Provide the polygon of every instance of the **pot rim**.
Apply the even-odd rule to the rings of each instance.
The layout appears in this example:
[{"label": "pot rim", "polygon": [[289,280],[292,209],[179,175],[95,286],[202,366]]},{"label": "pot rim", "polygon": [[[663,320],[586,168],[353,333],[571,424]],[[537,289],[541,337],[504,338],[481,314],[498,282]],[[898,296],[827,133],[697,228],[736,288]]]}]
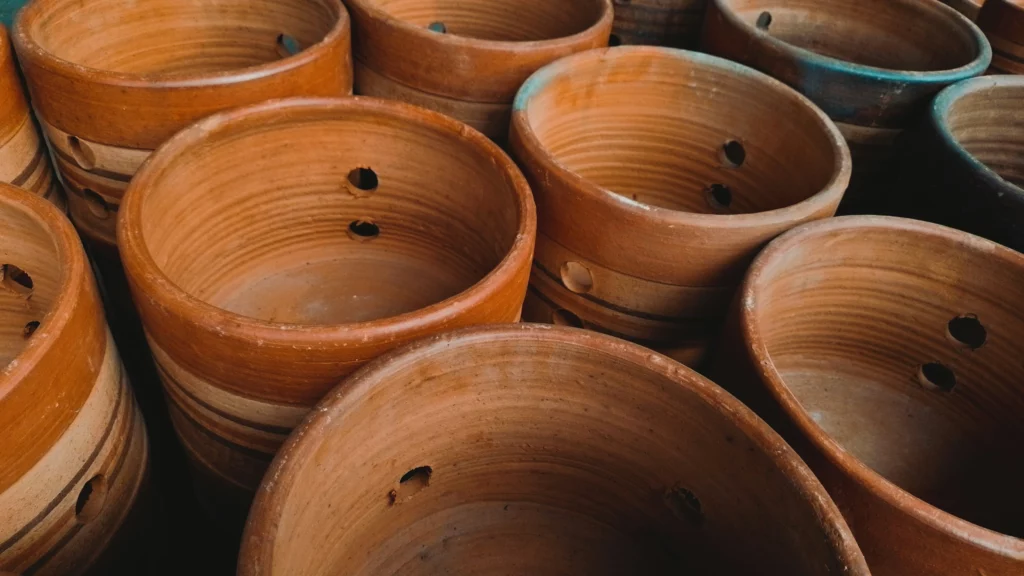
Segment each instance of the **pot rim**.
[{"label": "pot rim", "polygon": [[[847,143],[833,121],[808,98],[784,83],[754,69],[717,56],[674,48],[649,46],[618,46],[593,49],[560,59],[543,67],[529,77],[518,92],[514,101],[512,121],[515,131],[521,136],[524,146],[545,171],[554,173],[588,198],[637,217],[665,225],[710,226],[721,228],[742,228],[784,224],[817,213],[831,204],[838,204],[848,185],[852,169],[852,161]],[[644,53],[663,58],[676,58],[704,67],[712,67],[751,78],[763,84],[766,89],[777,91],[801,101],[818,120],[817,126],[824,131],[830,141],[834,159],[831,179],[819,190],[812,195],[796,203],[766,211],[733,214],[697,213],[665,208],[636,201],[594,183],[569,168],[547,151],[530,124],[528,117],[528,109],[531,99],[557,77],[572,72],[577,61],[611,58],[619,54],[639,54]]]},{"label": "pot rim", "polygon": [[1005,179],[994,170],[970,153],[952,133],[948,120],[953,105],[963,96],[986,88],[1005,87],[1017,87],[1024,93],[1024,76],[1006,75],[992,75],[968,79],[943,89],[932,103],[929,115],[931,121],[945,146],[955,153],[961,160],[974,168],[979,176],[990,186],[1006,190],[1020,199],[1024,199],[1024,189]]},{"label": "pot rim", "polygon": [[794,488],[808,502],[831,549],[851,575],[867,576],[869,572],[863,556],[843,516],[816,476],[790,446],[751,410],[723,389],[694,371],[665,356],[624,340],[582,329],[529,323],[469,327],[424,338],[386,353],[365,365],[324,397],[295,430],[275,456],[258,490],[244,531],[239,568],[239,576],[257,576],[272,563],[274,553],[273,540],[279,528],[278,520],[293,486],[293,470],[317,449],[316,439],[327,435],[343,413],[373,391],[376,382],[431,352],[489,342],[528,338],[552,344],[585,348],[626,361],[642,369],[665,377],[687,388],[701,399],[704,405],[724,416],[764,452],[770,455],[778,470],[789,477]]},{"label": "pot rim", "polygon": [[49,202],[25,190],[6,183],[0,183],[0,210],[18,211],[34,220],[47,231],[56,249],[56,257],[61,270],[59,288],[54,300],[27,344],[7,366],[0,368],[0,403],[35,369],[42,359],[58,351],[54,349],[56,336],[63,332],[79,306],[78,298],[81,284],[92,279],[86,277],[87,269],[84,253],[77,233],[64,214]]},{"label": "pot rim", "polygon": [[45,14],[45,0],[34,0],[24,5],[18,12],[14,21],[12,38],[18,57],[52,73],[86,83],[110,85],[127,89],[159,89],[204,88],[240,84],[273,76],[304,67],[325,58],[350,27],[350,18],[346,7],[338,0],[326,0],[325,6],[336,10],[338,18],[327,34],[314,44],[293,55],[275,61],[229,70],[186,75],[161,73],[143,74],[119,72],[86,66],[61,58],[45,49],[28,33],[34,22]]},{"label": "pot rim", "polygon": [[[758,29],[739,17],[733,9],[730,0],[708,0],[715,3],[723,17],[729,20],[732,25],[747,32],[749,37],[777,52],[791,56],[796,61],[808,62],[815,66],[836,73],[877,81],[921,85],[945,85],[983,74],[988,68],[992,58],[992,50],[987,38],[974,22],[950,6],[937,1],[927,3],[927,7],[937,10],[967,29],[974,41],[977,53],[973,60],[959,67],[944,70],[926,71],[902,70],[870,66],[828,56],[791,44]],[[885,0],[889,2],[899,2],[917,9],[925,5],[918,0]]]},{"label": "pot rim", "polygon": [[769,244],[754,260],[737,296],[741,337],[769,394],[805,438],[846,476],[865,488],[870,494],[917,521],[962,543],[986,549],[996,554],[1024,560],[1024,539],[1001,533],[967,521],[937,507],[904,490],[848,452],[811,418],[779,373],[758,329],[756,293],[765,282],[766,268],[799,244],[832,232],[845,231],[897,230],[921,236],[935,237],[958,242],[973,252],[984,252],[1001,260],[1006,266],[1024,269],[1024,255],[989,240],[936,224],[898,217],[869,215],[865,216],[843,216],[804,224],[787,232]]},{"label": "pot rim", "polygon": [[[344,346],[351,342],[388,341],[427,325],[443,326],[454,315],[477,306],[502,290],[521,269],[530,265],[536,229],[536,211],[531,192],[524,176],[501,149],[481,133],[458,121],[438,113],[395,101],[361,97],[335,98],[301,98],[274,100],[218,113],[197,122],[172,137],[147,159],[131,181],[122,201],[117,226],[117,238],[124,265],[134,283],[140,285],[140,295],[162,307],[174,309],[172,313],[229,338],[296,344],[303,343],[313,347]],[[518,225],[513,243],[499,262],[482,278],[466,289],[439,302],[406,313],[368,321],[338,324],[301,324],[269,322],[225,310],[206,302],[179,288],[155,262],[146,244],[141,227],[142,193],[156,183],[179,156],[195,145],[209,142],[220,130],[274,116],[282,112],[303,110],[344,112],[352,111],[389,116],[450,133],[483,150],[511,181],[518,215]]]}]

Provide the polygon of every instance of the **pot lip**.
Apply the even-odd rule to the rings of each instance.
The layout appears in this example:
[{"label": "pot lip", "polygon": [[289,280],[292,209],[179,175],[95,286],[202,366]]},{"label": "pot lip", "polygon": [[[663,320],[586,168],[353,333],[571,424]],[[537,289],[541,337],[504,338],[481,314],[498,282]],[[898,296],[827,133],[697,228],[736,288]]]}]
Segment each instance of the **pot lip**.
[{"label": "pot lip", "polygon": [[[226,337],[292,345],[302,343],[318,349],[371,341],[388,341],[424,326],[444,326],[456,315],[479,305],[498,292],[523,268],[529,269],[536,230],[536,210],[526,179],[508,156],[495,144],[475,129],[442,114],[399,102],[365,97],[325,98],[300,97],[272,100],[215,114],[197,122],[172,137],[147,159],[133,178],[122,200],[117,227],[118,244],[126,270],[148,300],[170,312]],[[481,148],[508,177],[518,214],[515,238],[501,260],[482,278],[466,289],[441,301],[403,314],[367,321],[342,324],[296,324],[267,322],[225,310],[206,302],[179,288],[156,263],[147,247],[141,228],[142,194],[162,177],[162,173],[193,145],[206,142],[221,129],[290,111],[300,113],[304,110],[365,113],[402,119],[454,135],[466,141],[468,146]]]},{"label": "pot lip", "polygon": [[454,48],[473,49],[519,53],[534,51],[559,50],[577,45],[603,26],[610,27],[613,19],[612,0],[591,0],[596,4],[600,3],[601,11],[599,17],[585,28],[573,34],[555,38],[527,41],[492,40],[429,31],[426,27],[416,26],[404,20],[390,16],[387,12],[380,8],[375,0],[346,0],[350,5],[366,13],[383,26],[407,34]]},{"label": "pot lip", "polygon": [[778,470],[789,477],[794,488],[809,505],[833,553],[843,564],[850,575],[867,576],[869,572],[863,556],[845,519],[818,479],[790,446],[750,409],[722,388],[691,369],[663,355],[615,337],[586,330],[545,324],[520,323],[469,327],[424,338],[390,351],[366,364],[324,397],[295,430],[276,455],[258,490],[243,536],[239,575],[258,576],[257,566],[270,566],[275,548],[270,545],[279,528],[278,521],[294,484],[293,472],[319,445],[313,440],[327,435],[340,420],[338,416],[372,393],[376,382],[433,351],[468,347],[487,342],[528,339],[557,345],[585,348],[626,361],[644,370],[666,377],[699,397],[703,406],[724,416],[765,453],[769,455]]},{"label": "pot lip", "polygon": [[1024,559],[1024,540],[989,529],[960,518],[933,505],[904,490],[848,452],[812,419],[780,375],[758,330],[756,292],[765,280],[766,268],[800,243],[837,231],[864,233],[873,230],[899,230],[921,236],[936,237],[961,243],[973,252],[985,252],[1000,259],[1008,266],[1024,268],[1024,255],[989,240],[937,224],[898,217],[871,216],[844,216],[807,223],[788,231],[772,242],[755,258],[738,294],[740,331],[742,339],[759,371],[766,389],[805,438],[846,476],[850,477],[874,496],[919,522],[968,545],[982,548],[1002,556]]},{"label": "pot lip", "polygon": [[81,65],[59,57],[45,49],[28,32],[34,20],[41,17],[45,11],[44,0],[35,0],[24,5],[18,12],[14,21],[12,39],[19,58],[54,74],[90,84],[103,84],[129,89],[167,90],[172,89],[204,88],[235,85],[263,79],[304,67],[321,59],[348,34],[350,27],[350,18],[346,8],[339,0],[327,0],[322,4],[337,11],[338,18],[327,34],[316,43],[294,54],[282,59],[246,67],[216,72],[182,75],[124,73]]},{"label": "pot lip", "polygon": [[[847,143],[833,121],[811,100],[794,89],[768,75],[738,63],[712,55],[673,48],[649,46],[619,46],[593,49],[560,59],[543,67],[529,77],[518,92],[514,101],[512,123],[532,157],[545,171],[554,173],[588,198],[637,217],[668,225],[707,226],[730,229],[782,224],[816,213],[831,205],[837,205],[847,188],[852,170],[852,161]],[[812,195],[796,203],[767,211],[733,214],[709,214],[689,212],[660,207],[636,201],[589,181],[565,165],[547,151],[530,124],[528,117],[528,108],[532,98],[557,77],[573,69],[578,61],[612,58],[630,54],[650,54],[660,58],[674,58],[705,67],[712,67],[748,77],[764,84],[766,89],[775,90],[802,102],[817,119],[817,125],[826,135],[831,144],[834,160],[831,179]]]},{"label": "pot lip", "polygon": [[42,360],[53,353],[60,353],[55,348],[57,336],[63,333],[79,306],[79,287],[89,281],[84,253],[77,233],[65,216],[54,206],[47,201],[29,192],[6,183],[0,183],[0,210],[19,211],[33,219],[48,232],[56,250],[56,257],[60,266],[60,283],[55,299],[47,312],[40,320],[40,325],[21,352],[5,367],[0,367],[0,403],[24,380]]},{"label": "pot lip", "polygon": [[[745,30],[751,38],[781,53],[788,54],[798,61],[807,62],[815,66],[837,74],[859,77],[874,81],[922,85],[946,85],[964,79],[983,74],[988,68],[992,58],[992,48],[985,35],[974,22],[954,9],[940,2],[929,2],[929,7],[943,13],[969,31],[974,41],[978,53],[971,61],[959,67],[944,70],[924,71],[890,69],[861,64],[828,56],[788,43],[752,26],[740,18],[732,8],[729,0],[709,0],[718,6],[720,12],[733,26]],[[914,0],[886,0],[915,6]]]},{"label": "pot lip", "polygon": [[1024,189],[1005,179],[994,170],[970,153],[952,133],[949,123],[949,115],[954,104],[962,97],[987,88],[1006,87],[1017,87],[1024,93],[1024,76],[1004,75],[993,75],[968,79],[943,89],[933,101],[929,115],[931,121],[944,145],[955,153],[961,160],[974,168],[977,174],[990,186],[1008,191],[1019,198],[1024,199]]}]

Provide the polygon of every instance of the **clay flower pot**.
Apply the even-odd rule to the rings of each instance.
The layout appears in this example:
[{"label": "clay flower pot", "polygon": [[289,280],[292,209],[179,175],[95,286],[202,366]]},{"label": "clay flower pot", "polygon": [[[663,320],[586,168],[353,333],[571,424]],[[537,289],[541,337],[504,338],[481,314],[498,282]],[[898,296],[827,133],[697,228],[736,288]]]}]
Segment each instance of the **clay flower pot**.
[{"label": "clay flower pot", "polygon": [[1018,0],[988,0],[978,15],[978,25],[984,32],[992,45],[993,55],[990,72],[1009,74],[1024,74],[1024,5]]},{"label": "clay flower pot", "polygon": [[0,24],[0,181],[24,188],[43,197],[64,210],[65,201],[58,182],[54,177],[49,159],[36,125],[32,118],[23,90],[6,28]]},{"label": "clay flower pot", "polygon": [[129,180],[153,149],[184,127],[217,111],[288,96],[337,96],[351,93],[350,23],[344,8],[337,0],[210,0],[199,3],[174,0],[97,0],[84,3],[78,0],[35,0],[19,12],[14,31],[14,41],[32,99],[69,196],[71,217],[86,239],[105,249],[114,247],[116,215]]},{"label": "clay flower pot", "polygon": [[333,391],[287,442],[264,481],[247,526],[238,572],[239,576],[318,576],[330,574],[660,574],[868,574],[864,561],[841,516],[816,479],[788,446],[750,411],[714,384],[673,361],[621,340],[576,330],[528,324],[465,330],[425,340],[373,362]]},{"label": "clay flower pot", "polygon": [[711,56],[665,48],[621,47],[587,52],[555,62],[530,78],[516,99],[510,146],[532,186],[538,205],[539,225],[534,269],[524,320],[588,327],[642,343],[688,363],[698,363],[724,317],[729,300],[754,254],[771,238],[803,222],[833,215],[850,176],[850,157],[839,131],[822,112],[797,92],[758,72]]},{"label": "clay flower pot", "polygon": [[814,101],[835,121],[850,145],[855,169],[841,212],[879,212],[892,173],[896,139],[925,109],[933,96],[945,86],[984,73],[991,60],[991,49],[982,32],[964,16],[940,2],[916,0],[750,0],[709,0],[702,40],[703,50],[753,67],[787,83]]},{"label": "clay flower pot", "polygon": [[0,439],[0,512],[0,570],[46,575],[80,574],[96,561],[121,526],[127,522],[144,480],[147,463],[147,442],[144,427],[106,324],[88,263],[75,230],[57,208],[37,196],[7,184],[0,184]]},{"label": "clay flower pot", "polygon": [[609,45],[613,46],[621,44],[638,44],[671,46],[683,48],[695,47],[698,41],[706,0],[614,0],[614,23]]},{"label": "clay flower pot", "polygon": [[977,20],[979,16],[979,12],[985,2],[984,0],[939,0],[943,3],[950,6],[973,21]]},{"label": "clay flower pot", "polygon": [[444,113],[468,124],[501,144],[506,140],[511,103],[523,81],[539,68],[564,56],[607,44],[613,20],[611,0],[385,0],[347,0],[354,24],[355,91],[359,94],[403,101]]},{"label": "clay flower pot", "polygon": [[119,241],[125,269],[169,398],[174,424],[196,466],[213,487],[229,485],[239,494],[239,529],[250,498],[278,447],[316,401],[343,377],[368,360],[404,342],[458,326],[518,321],[528,278],[537,221],[527,182],[509,158],[484,136],[447,117],[399,103],[359,98],[281,100],[217,115],[195,124],[166,143],[134,178],[126,196],[119,227]]},{"label": "clay flower pot", "polygon": [[1019,457],[1024,434],[1024,392],[1019,346],[1024,333],[1024,314],[1018,305],[1024,294],[1024,255],[977,237],[930,223],[886,217],[846,217],[806,225],[774,241],[755,260],[741,290],[727,337],[710,375],[766,418],[802,455],[840,506],[876,576],[984,574],[988,576],[1020,575],[1024,569],[1024,493],[1024,459]]}]

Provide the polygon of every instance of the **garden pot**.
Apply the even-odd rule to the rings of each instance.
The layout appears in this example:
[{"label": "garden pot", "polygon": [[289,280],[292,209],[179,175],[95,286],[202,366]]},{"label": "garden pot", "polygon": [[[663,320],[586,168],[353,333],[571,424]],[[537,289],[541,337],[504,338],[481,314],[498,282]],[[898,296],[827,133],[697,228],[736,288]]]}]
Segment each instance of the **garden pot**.
[{"label": "garden pot", "polygon": [[672,360],[618,339],[574,329],[524,324],[468,329],[427,339],[381,358],[345,381],[323,401],[283,447],[261,488],[248,522],[238,576],[292,576],[467,573],[478,574],[717,574],[868,575],[864,561],[836,507],[797,455],[753,413],[711,382]]},{"label": "garden pot", "polygon": [[923,114],[933,96],[945,86],[984,73],[991,60],[991,49],[982,32],[966,17],[940,2],[916,0],[817,0],[800,2],[793,0],[710,0],[701,40],[704,50],[753,67],[787,83],[811,99],[835,121],[850,145],[855,171],[840,213],[871,213],[883,211],[897,154],[899,134]]},{"label": "garden pot", "polygon": [[685,48],[697,47],[706,0],[613,0],[614,8],[614,22],[609,44],[613,46],[624,44],[658,45]]},{"label": "garden pot", "polygon": [[174,423],[207,494],[218,494],[218,504],[237,494],[241,513],[221,515],[241,525],[251,496],[278,447],[309,410],[333,385],[366,361],[406,341],[459,326],[517,321],[527,284],[536,224],[535,208],[525,179],[507,156],[483,135],[448,117],[400,103],[358,98],[278,100],[213,116],[179,133],[156,152],[129,185],[119,226],[119,243],[125,268],[169,401]]},{"label": "garden pot", "polygon": [[468,124],[500,143],[504,143],[508,129],[511,103],[522,83],[537,69],[564,56],[607,44],[613,21],[611,0],[426,0],[348,0],[354,27],[355,90],[358,94],[399,100],[444,113]]},{"label": "garden pot", "polygon": [[54,178],[48,155],[35,123],[31,115],[16,66],[15,59],[6,28],[0,24],[0,181],[24,188],[43,197],[52,202],[63,210],[65,206],[65,200],[58,181]]},{"label": "garden pot", "polygon": [[989,73],[1015,74],[1024,74],[1024,4],[1014,0],[988,0],[978,15],[978,25],[985,33],[992,46],[993,56]]},{"label": "garden pot", "polygon": [[35,0],[19,12],[14,31],[14,42],[34,105],[69,197],[71,218],[87,240],[108,251],[114,247],[116,218],[127,183],[152,151],[180,129],[217,111],[288,96],[337,96],[351,93],[350,26],[346,11],[337,0],[153,0],[142,4],[133,0]]},{"label": "garden pot", "polygon": [[[4,439],[0,452],[0,569],[22,574],[80,575],[96,562],[133,516],[145,480],[147,464],[147,441],[144,427],[104,318],[89,265],[76,232],[61,212],[42,198],[7,184],[0,184],[0,436]],[[127,561],[133,551],[125,550],[121,560]]]},{"label": "garden pot", "polygon": [[1024,295],[1024,255],[972,235],[933,224],[894,217],[843,217],[803,226],[774,241],[756,258],[738,296],[729,329],[709,374],[758,412],[798,450],[840,506],[875,576],[984,574],[988,576],[1020,575],[1024,570],[1024,493],[1024,460],[1019,457],[1024,434],[1024,382],[1018,349],[1024,333],[1024,314],[1017,305]]},{"label": "garden pot", "polygon": [[529,79],[516,99],[510,146],[532,186],[538,206],[538,237],[534,268],[524,319],[591,328],[645,344],[690,364],[698,363],[724,318],[729,300],[754,254],[773,237],[802,222],[831,216],[840,202],[850,174],[850,156],[841,134],[827,117],[802,95],[765,75],[716,57],[666,48],[622,47],[591,51],[564,59],[543,69]]}]

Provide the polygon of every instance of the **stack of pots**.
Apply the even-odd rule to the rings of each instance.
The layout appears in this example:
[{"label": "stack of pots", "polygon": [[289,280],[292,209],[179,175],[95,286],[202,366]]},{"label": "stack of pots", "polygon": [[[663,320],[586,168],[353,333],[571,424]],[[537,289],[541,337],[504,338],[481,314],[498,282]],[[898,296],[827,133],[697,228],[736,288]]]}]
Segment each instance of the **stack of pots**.
[{"label": "stack of pots", "polygon": [[703,18],[706,0],[614,0],[614,24],[609,44],[613,46],[621,44],[635,44],[656,45],[689,48],[696,47]]},{"label": "stack of pots", "polygon": [[96,574],[113,574],[113,566],[139,574],[139,565],[126,566],[138,548],[128,543],[138,532],[140,495],[147,473],[147,441],[144,426],[104,318],[94,281],[80,241],[70,223],[57,208],[38,197],[7,184],[0,184],[0,437],[4,438],[0,450],[0,569],[23,574],[80,574],[92,566]]},{"label": "stack of pots", "polygon": [[819,0],[795,2],[788,0],[709,0],[702,41],[703,48],[708,52],[751,66],[787,83],[811,99],[835,121],[850,145],[854,166],[853,180],[840,212],[847,213],[875,213],[889,210],[887,197],[900,134],[922,114],[934,95],[946,86],[985,72],[991,60],[991,49],[983,33],[971,21],[948,6],[929,0]]},{"label": "stack of pots", "polygon": [[64,210],[65,201],[58,182],[54,177],[47,153],[27,103],[6,28],[0,24],[0,181],[24,188],[47,199]]},{"label": "stack of pots", "polygon": [[550,65],[530,78],[516,99],[510,146],[530,182],[538,205],[538,241],[524,320],[590,328],[639,342],[691,365],[699,364],[722,321],[737,284],[757,251],[775,236],[803,222],[832,216],[843,196],[851,171],[849,151],[834,124],[802,95],[763,74],[715,57],[665,48],[622,47],[579,54]]},{"label": "stack of pots", "polygon": [[446,114],[479,130],[497,142],[504,143],[508,129],[511,105],[517,91],[527,77],[541,67],[564,56],[607,45],[613,21],[612,0],[347,0],[354,26],[355,90],[358,94],[403,101]]},{"label": "stack of pots", "polygon": [[168,397],[173,423],[185,447],[208,508],[228,525],[241,526],[254,492],[278,447],[319,398],[361,364],[404,342],[461,326],[518,321],[528,280],[536,223],[534,203],[523,175],[492,141],[451,118],[396,102],[355,98],[279,100],[212,116],[177,134],[155,153],[133,179],[123,204],[118,237],[124,265]]},{"label": "stack of pots", "polygon": [[1024,436],[1024,367],[1020,360],[1020,344],[1024,339],[1024,255],[975,236],[933,224],[887,217],[868,216],[839,218],[806,225],[776,240],[755,260],[738,297],[726,337],[709,374],[763,416],[803,456],[844,512],[875,576],[984,574],[988,576],[1020,575],[1024,566],[1024,460],[1019,455]]},{"label": "stack of pots", "polygon": [[990,73],[1017,74],[1024,74],[1024,4],[1016,0],[988,0],[982,8],[977,20],[979,26],[985,33],[992,46],[993,55]]}]

